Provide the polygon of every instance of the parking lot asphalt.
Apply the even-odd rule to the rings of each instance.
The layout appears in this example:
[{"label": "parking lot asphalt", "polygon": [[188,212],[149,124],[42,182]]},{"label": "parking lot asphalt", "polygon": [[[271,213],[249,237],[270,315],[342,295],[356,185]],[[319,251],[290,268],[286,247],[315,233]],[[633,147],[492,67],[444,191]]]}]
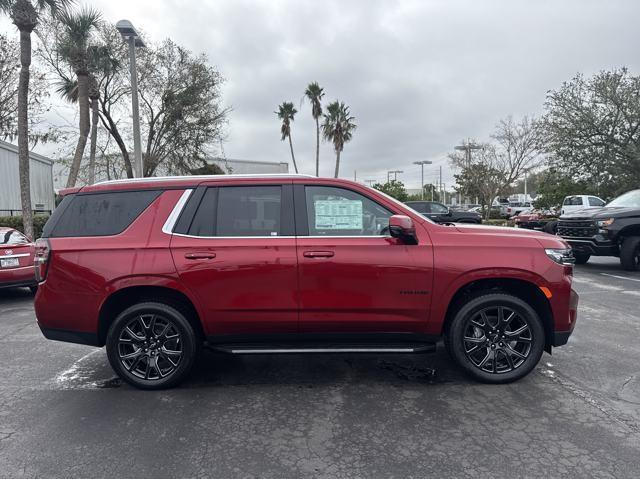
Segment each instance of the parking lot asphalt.
[{"label": "parking lot asphalt", "polygon": [[0,478],[35,477],[295,478],[555,477],[640,477],[640,275],[623,271],[615,258],[594,258],[586,265],[576,267],[575,286],[581,297],[578,326],[568,345],[545,355],[536,370],[518,383],[500,386],[477,384],[460,373],[441,346],[434,355],[340,355],[232,356],[204,352],[190,380],[178,389],[154,392],[138,391],[116,380],[102,349],[44,340],[35,322],[31,295],[26,289],[0,292]]}]

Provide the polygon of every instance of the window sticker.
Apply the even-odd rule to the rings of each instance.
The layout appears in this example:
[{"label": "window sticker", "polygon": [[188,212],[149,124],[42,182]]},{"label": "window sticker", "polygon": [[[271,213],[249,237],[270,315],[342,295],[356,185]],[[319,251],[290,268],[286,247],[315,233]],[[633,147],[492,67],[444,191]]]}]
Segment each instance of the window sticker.
[{"label": "window sticker", "polygon": [[327,230],[361,230],[363,227],[363,205],[361,200],[347,200],[342,199],[338,200],[314,200],[315,210],[315,228]]}]

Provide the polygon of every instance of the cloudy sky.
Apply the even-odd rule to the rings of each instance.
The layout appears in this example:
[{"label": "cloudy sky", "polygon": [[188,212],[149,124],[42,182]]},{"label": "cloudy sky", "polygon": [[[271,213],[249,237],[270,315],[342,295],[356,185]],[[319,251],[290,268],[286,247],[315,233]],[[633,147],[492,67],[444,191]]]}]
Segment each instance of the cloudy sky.
[{"label": "cloudy sky", "polygon": [[[640,1],[553,0],[385,1],[381,0],[289,1],[210,0],[206,1],[154,0],[95,0],[91,3],[102,12],[108,22],[126,18],[145,31],[148,40],[159,41],[168,36],[194,51],[206,53],[226,78],[224,102],[232,108],[225,151],[230,158],[272,161],[290,161],[288,144],[279,140],[279,124],[273,112],[282,100],[294,101],[299,110],[291,133],[302,172],[314,171],[315,127],[308,104],[300,104],[306,84],[316,80],[325,88],[327,101],[338,99],[349,104],[359,128],[343,152],[341,176],[353,178],[383,180],[388,169],[404,170],[400,177],[409,186],[419,186],[420,167],[412,164],[416,160],[432,160],[435,165],[426,169],[427,180],[433,179],[442,164],[446,183],[452,181],[445,155],[464,138],[487,139],[499,117],[541,113],[546,92],[579,72],[588,74],[625,65],[640,75]],[[333,171],[334,154],[329,143],[321,146],[322,173],[329,176]]]}]

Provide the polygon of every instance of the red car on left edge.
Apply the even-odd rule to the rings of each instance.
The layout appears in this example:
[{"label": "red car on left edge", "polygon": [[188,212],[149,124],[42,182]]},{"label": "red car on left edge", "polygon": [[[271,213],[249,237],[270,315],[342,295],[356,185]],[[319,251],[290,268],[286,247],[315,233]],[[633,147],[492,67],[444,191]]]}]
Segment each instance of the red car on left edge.
[{"label": "red car on left edge", "polygon": [[37,282],[35,277],[34,260],[34,243],[22,233],[14,229],[5,227],[0,227],[0,289],[18,287],[29,287],[34,293],[37,289]]}]

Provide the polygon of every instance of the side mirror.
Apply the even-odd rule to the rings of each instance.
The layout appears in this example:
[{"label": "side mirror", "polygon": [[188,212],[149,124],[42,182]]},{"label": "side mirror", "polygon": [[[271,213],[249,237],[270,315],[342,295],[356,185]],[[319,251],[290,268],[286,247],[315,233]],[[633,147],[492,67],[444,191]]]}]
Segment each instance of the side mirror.
[{"label": "side mirror", "polygon": [[402,240],[405,244],[409,244],[413,245],[418,244],[415,227],[411,218],[403,215],[394,215],[389,218],[389,232],[392,237]]}]

